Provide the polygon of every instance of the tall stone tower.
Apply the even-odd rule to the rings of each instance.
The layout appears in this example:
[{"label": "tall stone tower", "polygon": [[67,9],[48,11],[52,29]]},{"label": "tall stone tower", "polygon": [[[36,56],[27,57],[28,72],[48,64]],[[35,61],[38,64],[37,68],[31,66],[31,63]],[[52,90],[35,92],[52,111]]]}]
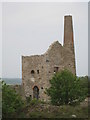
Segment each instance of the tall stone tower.
[{"label": "tall stone tower", "polygon": [[[64,16],[64,46],[63,44],[64,48],[65,48],[69,50],[71,54],[70,56],[71,60],[70,60],[74,69],[72,70],[74,74],[75,73],[76,75],[75,63],[75,59],[74,46],[74,41],[73,28],[72,16],[68,15],[69,16]],[[72,67],[71,66],[71,68],[72,68]]]}]

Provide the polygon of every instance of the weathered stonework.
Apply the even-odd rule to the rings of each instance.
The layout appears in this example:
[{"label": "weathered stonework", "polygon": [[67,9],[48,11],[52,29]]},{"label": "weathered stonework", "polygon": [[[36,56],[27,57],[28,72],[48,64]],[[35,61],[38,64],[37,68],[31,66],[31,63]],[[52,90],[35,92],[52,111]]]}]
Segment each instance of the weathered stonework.
[{"label": "weathered stonework", "polygon": [[48,100],[48,96],[45,93],[45,88],[49,88],[50,86],[49,80],[51,79],[55,72],[56,72],[60,71],[64,69],[68,69],[74,74],[76,74],[75,63],[74,45],[73,34],[72,16],[65,16],[64,19],[64,44],[63,46],[57,41],[50,45],[49,49],[45,53],[41,55],[27,56],[22,56],[22,84],[25,92],[25,96],[27,97],[31,96],[31,98],[35,98],[47,101]]}]

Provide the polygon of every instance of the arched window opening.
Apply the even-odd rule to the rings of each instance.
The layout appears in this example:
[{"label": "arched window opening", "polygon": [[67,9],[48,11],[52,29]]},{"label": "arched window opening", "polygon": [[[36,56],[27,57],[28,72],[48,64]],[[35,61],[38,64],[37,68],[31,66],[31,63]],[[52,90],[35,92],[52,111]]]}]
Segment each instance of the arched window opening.
[{"label": "arched window opening", "polygon": [[31,70],[31,74],[35,74],[34,70]]}]

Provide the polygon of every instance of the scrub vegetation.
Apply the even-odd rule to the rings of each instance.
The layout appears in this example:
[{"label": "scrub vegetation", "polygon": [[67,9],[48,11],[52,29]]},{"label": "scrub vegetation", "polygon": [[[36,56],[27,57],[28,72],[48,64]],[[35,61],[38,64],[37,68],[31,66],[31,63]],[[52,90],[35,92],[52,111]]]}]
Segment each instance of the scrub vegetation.
[{"label": "scrub vegetation", "polygon": [[87,76],[83,77],[78,77],[71,75],[73,74],[66,70],[65,70],[60,73],[56,73],[50,81],[51,85],[51,87],[45,91],[51,97],[50,101],[52,102],[47,103],[43,101],[35,99],[32,100],[28,98],[28,100],[23,100],[21,96],[9,85],[5,84],[7,83],[2,82],[2,115],[3,119],[6,118],[43,118],[82,118],[88,118],[88,96],[89,98],[88,91],[88,78]]}]

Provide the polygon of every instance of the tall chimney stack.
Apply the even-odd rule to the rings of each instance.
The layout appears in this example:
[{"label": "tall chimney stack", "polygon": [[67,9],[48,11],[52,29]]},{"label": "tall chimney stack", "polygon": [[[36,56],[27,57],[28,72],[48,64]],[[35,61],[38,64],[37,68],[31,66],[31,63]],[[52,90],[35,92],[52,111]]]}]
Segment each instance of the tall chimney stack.
[{"label": "tall chimney stack", "polygon": [[[68,49],[69,52],[70,50],[69,57],[68,59],[68,57],[64,58],[68,60],[70,58],[70,61],[66,62],[68,61],[65,62],[67,63],[66,68],[70,67],[70,68],[73,74],[74,73],[76,76],[76,70],[75,63],[75,59],[74,46],[74,42],[73,33],[73,29],[72,16],[68,15],[70,16],[65,16],[64,19],[64,45],[63,46],[67,49]],[[67,52],[67,54],[68,54],[68,53]],[[68,66],[68,64],[69,64],[69,65]]]},{"label": "tall chimney stack", "polygon": [[68,15],[70,16],[64,16],[64,45],[67,49],[68,48],[74,52],[74,46],[73,33],[73,29],[72,16]]}]

